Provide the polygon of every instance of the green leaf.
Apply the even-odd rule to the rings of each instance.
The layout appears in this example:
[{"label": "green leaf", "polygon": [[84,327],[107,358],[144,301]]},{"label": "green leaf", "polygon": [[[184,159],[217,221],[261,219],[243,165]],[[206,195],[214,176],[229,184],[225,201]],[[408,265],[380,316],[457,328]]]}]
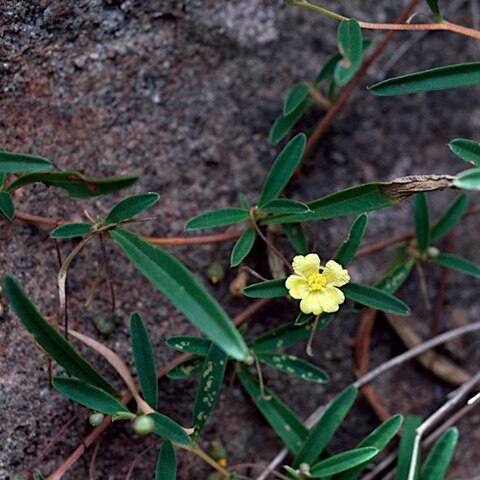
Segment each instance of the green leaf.
[{"label": "green leaf", "polygon": [[306,439],[294,460],[292,465],[295,469],[302,463],[306,463],[312,465],[318,458],[344,420],[353,405],[358,394],[358,390],[354,387],[349,387],[341,392],[327,407],[315,426],[310,430]]},{"label": "green leaf", "polygon": [[165,251],[146,242],[136,235],[120,228],[116,228],[111,231],[112,236],[138,270],[158,289],[188,318],[190,322],[233,358],[242,361],[248,357],[248,349],[242,337],[222,308],[206,289],[180,261]]},{"label": "green leaf", "polygon": [[366,214],[362,214],[355,220],[350,229],[349,235],[345,242],[341,245],[335,254],[333,259],[345,268],[348,267],[354,258],[359,248],[365,233],[366,227],[368,222],[368,218]]},{"label": "green leaf", "polygon": [[327,373],[315,365],[302,359],[292,355],[273,353],[259,353],[257,356],[258,360],[262,362],[286,373],[292,376],[300,378],[307,381],[318,383],[328,383],[329,377]]},{"label": "green leaf", "polygon": [[428,247],[430,239],[430,219],[429,208],[426,193],[419,193],[415,195],[415,212],[414,216],[415,220],[415,231],[417,243],[420,253],[424,253]]},{"label": "green leaf", "polygon": [[362,284],[357,284],[352,282],[341,288],[347,298],[368,307],[386,312],[404,316],[410,315],[410,309],[404,302],[380,289]]},{"label": "green leaf", "polygon": [[437,241],[444,237],[447,233],[457,225],[467,211],[469,204],[469,197],[464,193],[458,195],[445,211],[439,220],[435,223],[431,229],[430,236],[432,242]]},{"label": "green leaf", "polygon": [[170,347],[176,350],[186,353],[190,353],[196,355],[202,356],[206,356],[208,353],[212,344],[211,341],[205,338],[190,336],[174,336],[170,337],[166,340],[166,344]]},{"label": "green leaf", "polygon": [[239,196],[239,201],[241,208],[243,208],[245,210],[250,210],[250,205],[248,199],[246,195],[242,193],[240,193]]},{"label": "green leaf", "polygon": [[314,465],[313,466],[310,471],[312,478],[321,478],[326,477],[343,472],[362,464],[370,460],[378,454],[378,449],[374,447],[365,447],[343,452],[333,456]]},{"label": "green leaf", "polygon": [[164,441],[160,450],[156,465],[156,471],[155,480],[176,480],[177,476],[177,462],[175,450],[171,442],[169,441]]},{"label": "green leaf", "polygon": [[459,433],[457,428],[453,427],[445,431],[437,441],[429,454],[422,467],[420,474],[420,480],[443,480],[453,457],[458,440]]},{"label": "green leaf", "polygon": [[191,219],[186,223],[185,230],[192,230],[212,228],[231,225],[249,220],[249,213],[247,210],[240,208],[225,208],[206,212]]},{"label": "green leaf", "polygon": [[285,99],[283,110],[283,115],[287,116],[294,112],[309,95],[309,85],[304,83],[298,83],[293,86],[288,93]]},{"label": "green leaf", "polygon": [[7,186],[5,190],[10,193],[17,189],[29,184],[39,182],[43,183],[49,187],[55,187],[63,189],[72,197],[77,198],[87,198],[117,192],[134,184],[140,176],[137,174],[133,174],[103,178],[88,177],[77,171],[72,171],[30,173],[19,177]]},{"label": "green leaf", "polygon": [[462,172],[457,175],[453,182],[454,186],[461,189],[468,190],[480,190],[480,168],[476,168],[474,169],[470,169]]},{"label": "green leaf", "polygon": [[337,84],[344,85],[349,82],[358,70],[361,65],[363,58],[363,38],[361,29],[359,23],[353,19],[342,21],[338,27],[337,40],[339,50],[342,56],[342,60],[338,62],[335,68],[334,78]]},{"label": "green leaf", "polygon": [[142,316],[137,312],[133,312],[130,318],[130,333],[133,356],[143,398],[153,409],[157,409],[158,391],[157,370],[153,347]]},{"label": "green leaf", "polygon": [[310,211],[309,207],[305,203],[298,201],[285,198],[281,198],[270,201],[260,208],[260,211],[275,214],[302,214]]},{"label": "green leaf", "polygon": [[178,380],[182,380],[190,378],[198,375],[201,373],[204,360],[204,357],[193,357],[186,360],[177,365],[170,370],[167,375],[168,378]]},{"label": "green leaf", "polygon": [[376,84],[369,88],[370,92],[375,95],[386,96],[410,94],[435,91],[476,85],[480,83],[480,62],[472,62],[445,66],[417,72],[384,80]]},{"label": "green leaf", "polygon": [[300,255],[307,255],[310,251],[307,237],[303,228],[302,224],[287,224],[282,226],[288,240],[293,247],[296,253]]},{"label": "green leaf", "polygon": [[9,152],[4,150],[0,150],[0,173],[21,173],[42,171],[51,169],[53,166],[51,161],[45,158],[33,155]]},{"label": "green leaf", "polygon": [[91,232],[92,225],[87,223],[70,223],[72,224],[62,225],[55,228],[50,232],[50,238],[63,239],[70,238],[81,237]]},{"label": "green leaf", "polygon": [[419,416],[407,416],[405,422],[399,448],[397,467],[397,472],[394,480],[404,480],[408,478],[415,438],[416,434],[416,429],[422,424],[422,418]]},{"label": "green leaf", "polygon": [[[249,347],[256,353],[262,352],[266,352],[277,349],[287,347],[293,345],[302,340],[308,338],[313,327],[313,323],[305,324],[298,326],[290,322],[282,325],[259,336],[249,343]],[[318,332],[330,324],[334,317],[332,314],[322,314],[320,317],[315,331]]]},{"label": "green leaf", "polygon": [[404,283],[407,279],[410,274],[415,262],[413,259],[409,258],[408,259],[398,264],[392,269],[389,270],[377,283],[375,287],[389,294],[394,294]]},{"label": "green leaf", "polygon": [[67,397],[84,406],[104,414],[113,415],[118,412],[129,412],[128,408],[111,395],[107,393],[102,389],[83,381],[71,378],[57,377],[51,382],[55,389]]},{"label": "green leaf", "polygon": [[288,290],[285,286],[286,278],[282,278],[261,282],[247,286],[243,290],[244,295],[251,298],[268,298],[283,297],[288,295]]},{"label": "green leaf", "polygon": [[[385,449],[391,440],[395,437],[403,423],[403,415],[394,415],[385,421],[358,444],[356,449],[367,447],[373,447],[377,448],[379,453]],[[337,480],[356,480],[365,468],[376,457],[372,457],[371,459],[347,471],[339,476]]]},{"label": "green leaf", "polygon": [[391,199],[382,192],[382,188],[384,184],[377,182],[357,186],[342,190],[308,203],[307,204],[311,211],[301,215],[282,215],[268,218],[263,220],[261,224],[291,223],[295,223],[332,218],[340,216],[357,215],[366,212],[392,206],[398,203],[398,200]]},{"label": "green leaf", "polygon": [[480,143],[473,140],[465,139],[453,139],[448,145],[451,151],[456,155],[467,162],[471,163],[477,167],[480,167]]},{"label": "green leaf", "polygon": [[56,361],[69,373],[84,381],[100,388],[110,393],[117,393],[107,380],[83,358],[59,332],[49,323],[42,317],[17,281],[13,276],[7,274],[4,280],[4,288],[5,294],[13,309],[26,329],[32,334],[39,345]]},{"label": "green leaf", "polygon": [[184,429],[180,425],[170,418],[162,414],[155,412],[147,415],[154,420],[155,424],[154,433],[159,436],[176,444],[180,445],[189,446],[191,442],[190,438]]},{"label": "green leaf", "polygon": [[465,274],[470,275],[476,278],[480,278],[480,266],[462,257],[456,255],[450,254],[440,254],[432,260],[437,264],[450,269],[458,271]]},{"label": "green leaf", "polygon": [[266,400],[262,395],[258,383],[243,367],[238,374],[240,380],[243,386],[257,407],[275,432],[282,440],[288,449],[295,454],[298,452],[307,435],[308,430],[294,412],[266,387],[264,388],[265,394],[269,400]]},{"label": "green leaf", "polygon": [[105,219],[105,223],[110,224],[121,222],[130,219],[156,203],[161,198],[157,193],[147,192],[125,198],[114,206]]},{"label": "green leaf", "polygon": [[259,201],[259,207],[261,208],[274,199],[280,194],[301,162],[306,144],[306,137],[304,133],[299,133],[288,143],[280,153],[274,162],[267,176],[263,186]]},{"label": "green leaf", "polygon": [[309,110],[313,103],[311,99],[307,97],[294,111],[287,116],[280,115],[275,121],[270,130],[269,135],[269,140],[272,145],[278,144],[281,140],[285,138],[304,114],[308,110]]},{"label": "green leaf", "polygon": [[199,384],[195,400],[193,415],[193,426],[195,430],[193,434],[194,438],[198,438],[211,415],[219,397],[228,360],[226,354],[215,345],[212,345],[204,362]]},{"label": "green leaf", "polygon": [[11,197],[8,193],[4,192],[0,192],[0,211],[8,220],[12,221],[15,215],[15,208]]},{"label": "green leaf", "polygon": [[250,227],[245,230],[241,236],[237,241],[234,246],[232,250],[230,262],[231,267],[235,267],[239,265],[248,255],[252,249],[254,245],[256,237],[256,233],[254,227]]},{"label": "green leaf", "polygon": [[438,0],[426,0],[427,3],[430,9],[436,18],[437,20],[441,20],[442,18],[439,7]]}]

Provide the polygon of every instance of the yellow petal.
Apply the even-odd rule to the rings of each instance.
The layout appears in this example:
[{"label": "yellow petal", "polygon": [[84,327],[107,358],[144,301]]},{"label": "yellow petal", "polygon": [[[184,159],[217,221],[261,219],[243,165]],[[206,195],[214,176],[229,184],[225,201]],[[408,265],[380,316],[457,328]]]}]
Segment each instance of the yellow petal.
[{"label": "yellow petal", "polygon": [[287,279],[285,283],[286,287],[289,291],[290,296],[295,299],[302,299],[308,292],[309,286],[307,280],[297,275],[290,275]]},{"label": "yellow petal", "polygon": [[335,287],[339,287],[345,285],[350,281],[350,277],[347,270],[345,269],[339,264],[333,260],[331,260],[326,263],[323,273],[327,281],[327,284]]},{"label": "yellow petal", "polygon": [[326,286],[321,292],[323,295],[322,302],[323,300],[323,311],[330,313],[338,311],[340,304],[344,303],[345,297],[342,291],[337,288],[333,286]]},{"label": "yellow petal", "polygon": [[338,289],[332,286],[328,286],[320,290],[310,292],[301,300],[300,307],[301,311],[306,314],[312,313],[319,316],[322,312],[331,313],[338,311],[339,307],[345,300],[344,294]]},{"label": "yellow petal", "polygon": [[319,272],[320,266],[320,257],[316,254],[309,254],[305,256],[298,255],[294,257],[292,264],[295,273],[300,276],[306,279],[310,276],[314,274]]},{"label": "yellow petal", "polygon": [[320,293],[320,291],[315,291],[311,292],[308,292],[306,296],[302,299],[300,303],[300,307],[301,311],[305,314],[311,314],[318,315],[323,312],[322,303]]}]

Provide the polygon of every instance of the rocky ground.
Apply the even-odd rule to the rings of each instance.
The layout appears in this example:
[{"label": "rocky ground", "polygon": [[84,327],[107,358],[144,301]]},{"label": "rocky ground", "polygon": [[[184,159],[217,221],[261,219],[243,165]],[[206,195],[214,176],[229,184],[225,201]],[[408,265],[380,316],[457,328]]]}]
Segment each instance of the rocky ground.
[{"label": "rocky ground", "polygon": [[[279,148],[268,145],[268,129],[281,110],[283,96],[294,81],[311,80],[335,48],[335,22],[302,10],[284,7],[280,0],[240,0],[233,2],[214,0],[137,0],[23,1],[1,0],[0,144],[11,150],[37,154],[53,159],[58,169],[75,168],[98,177],[135,171],[142,173],[139,183],[127,192],[157,191],[163,196],[152,212],[158,220],[134,228],[143,233],[160,236],[183,234],[185,220],[208,208],[234,205],[241,191],[253,201]],[[330,129],[289,190],[292,197],[308,200],[357,183],[409,174],[455,173],[466,166],[450,153],[445,143],[456,137],[477,138],[480,125],[479,88],[401,98],[381,98],[368,95],[364,87],[385,76],[438,65],[478,59],[478,43],[449,34],[398,34]],[[0,479],[32,462],[77,407],[54,392],[48,384],[48,360],[5,305],[5,315],[0,318],[0,397],[2,401],[0,441]],[[114,245],[108,245],[118,302],[115,332],[102,340],[130,363],[127,326],[129,313],[137,308],[144,314],[153,338],[159,365],[174,357],[163,341],[170,335],[192,332],[190,325],[133,269]],[[57,305],[56,278],[57,257],[46,228],[15,221],[11,225],[1,222],[0,272],[14,272],[44,314],[54,314]],[[266,371],[267,383],[304,417],[354,379],[352,356],[348,341],[354,334],[359,318],[345,310],[317,340],[317,361],[333,378],[328,386],[312,386]],[[268,461],[281,445],[236,382],[222,399],[216,419],[207,427],[205,440],[219,439],[226,445],[231,463]],[[427,414],[442,404],[449,389],[412,362],[386,375],[375,384],[384,403],[393,412]],[[121,195],[85,201],[70,200],[64,193],[37,185],[19,190],[14,201],[20,211],[62,219],[79,220],[84,207],[94,214],[105,214]],[[123,479],[133,459],[146,445],[123,424],[115,424],[102,439],[98,453],[95,479]],[[71,326],[100,338],[91,321],[94,309],[107,309],[98,298],[92,309],[81,306],[100,261],[98,246],[90,246],[75,263],[70,278]],[[451,274],[441,329],[479,320],[478,283],[459,274]],[[460,422],[461,442],[449,480],[480,478],[478,449],[480,414],[475,411]],[[160,383],[162,410],[188,425],[196,383],[165,380]],[[406,230],[412,226],[411,201],[395,208],[371,214],[366,243]],[[330,8],[363,19],[391,21],[398,15],[405,1],[329,1]],[[206,269],[215,260],[227,266],[231,244],[171,249],[206,283]],[[368,404],[361,399],[339,436],[337,446],[350,447],[377,422]],[[83,417],[63,436],[40,467],[45,474],[57,467],[91,429]],[[320,254],[328,256],[345,237],[351,218],[315,224]],[[373,337],[373,364],[404,351],[400,341],[383,321],[379,321]],[[480,262],[477,240],[478,218],[470,216],[454,234],[454,251]],[[281,299],[255,316],[253,332],[293,319],[296,310]],[[424,309],[415,279],[399,294],[413,306],[412,326],[427,336],[432,314]],[[354,263],[350,272],[357,281],[374,282],[391,254],[389,250]],[[476,336],[454,345],[454,359],[473,373],[480,359]],[[233,316],[252,302],[230,297],[227,286],[237,272],[228,270],[225,279],[211,290]],[[206,478],[205,468],[186,455],[180,455],[181,478]],[[140,461],[134,478],[151,479],[155,453],[152,449]],[[65,478],[87,479],[91,452],[86,453]],[[450,18],[468,25],[471,21],[470,2],[459,3]],[[451,192],[431,194],[432,211],[437,214],[452,196]],[[427,274],[430,296],[435,300],[439,270],[429,265]],[[265,271],[263,247],[258,247],[249,264]],[[307,132],[320,116],[320,111],[309,115],[301,127]],[[73,246],[71,242],[61,242],[63,255]],[[107,297],[105,284],[97,297]]]}]

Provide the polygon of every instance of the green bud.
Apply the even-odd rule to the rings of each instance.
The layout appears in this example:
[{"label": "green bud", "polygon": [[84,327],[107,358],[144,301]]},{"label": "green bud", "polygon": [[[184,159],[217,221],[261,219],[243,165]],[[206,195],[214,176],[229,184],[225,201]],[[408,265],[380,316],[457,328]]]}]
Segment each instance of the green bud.
[{"label": "green bud", "polygon": [[99,332],[105,335],[108,335],[112,333],[115,327],[115,325],[112,319],[107,319],[97,312],[93,315],[92,321]]},{"label": "green bud", "polygon": [[223,267],[221,263],[217,261],[214,261],[208,268],[206,273],[211,283],[216,284],[220,282],[223,278],[225,274],[224,268]]},{"label": "green bud", "polygon": [[103,413],[100,413],[96,412],[92,414],[91,414],[89,418],[89,422],[93,427],[97,427],[100,426],[103,421],[105,417]]},{"label": "green bud", "polygon": [[438,248],[434,247],[428,247],[427,252],[427,254],[428,258],[432,259],[436,258],[440,254],[440,250]]},{"label": "green bud", "polygon": [[136,433],[140,435],[147,435],[153,432],[155,425],[154,420],[150,417],[146,415],[139,415],[133,422],[133,428]]},{"label": "green bud", "polygon": [[223,445],[218,441],[213,441],[211,442],[206,450],[206,453],[212,458],[217,461],[226,459],[227,455],[227,453]]}]

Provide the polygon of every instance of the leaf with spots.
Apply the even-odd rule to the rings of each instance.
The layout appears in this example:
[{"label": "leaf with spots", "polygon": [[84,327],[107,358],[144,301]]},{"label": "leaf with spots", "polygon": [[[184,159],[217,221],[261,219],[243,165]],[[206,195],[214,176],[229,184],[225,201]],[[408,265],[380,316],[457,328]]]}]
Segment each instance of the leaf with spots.
[{"label": "leaf with spots", "polygon": [[295,377],[297,377],[307,381],[318,383],[327,383],[329,379],[328,374],[324,371],[311,363],[292,355],[273,353],[263,353],[257,355],[258,360],[264,363]]},{"label": "leaf with spots", "polygon": [[196,396],[193,415],[193,426],[194,430],[193,437],[197,439],[208,420],[218,400],[224,376],[228,358],[226,354],[221,349],[214,345],[212,345],[204,362],[199,384]]},{"label": "leaf with spots", "polygon": [[186,360],[180,363],[167,372],[167,377],[171,379],[180,380],[187,379],[199,375],[201,372],[204,361],[204,357],[194,357]]},{"label": "leaf with spots", "polygon": [[206,338],[201,337],[189,336],[174,336],[170,337],[166,340],[166,344],[170,347],[174,349],[185,353],[189,353],[200,356],[204,357],[208,355],[209,349],[211,348],[212,342]]}]

